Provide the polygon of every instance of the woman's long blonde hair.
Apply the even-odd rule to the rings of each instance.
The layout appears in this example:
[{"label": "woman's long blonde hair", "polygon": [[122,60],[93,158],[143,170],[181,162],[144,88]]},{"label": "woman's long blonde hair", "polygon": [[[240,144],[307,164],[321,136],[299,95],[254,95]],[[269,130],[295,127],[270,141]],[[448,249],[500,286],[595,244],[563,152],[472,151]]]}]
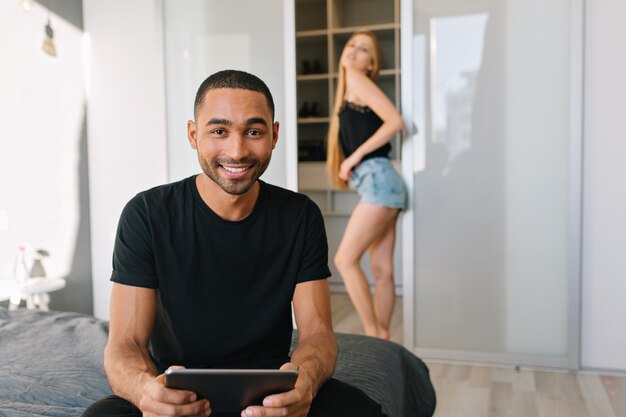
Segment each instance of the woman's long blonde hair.
[{"label": "woman's long blonde hair", "polygon": [[[338,78],[337,87],[335,93],[333,109],[331,115],[327,141],[327,168],[329,177],[333,185],[341,189],[348,189],[348,184],[345,180],[340,179],[338,175],[341,164],[345,158],[339,142],[339,112],[343,104],[346,87],[345,74],[345,69],[339,62],[338,69]],[[381,60],[381,50],[380,45],[374,33],[368,30],[356,30],[350,37],[346,43],[346,46],[356,35],[364,35],[369,36],[375,49],[372,52],[372,70],[366,75],[373,80],[377,78],[380,70]]]}]

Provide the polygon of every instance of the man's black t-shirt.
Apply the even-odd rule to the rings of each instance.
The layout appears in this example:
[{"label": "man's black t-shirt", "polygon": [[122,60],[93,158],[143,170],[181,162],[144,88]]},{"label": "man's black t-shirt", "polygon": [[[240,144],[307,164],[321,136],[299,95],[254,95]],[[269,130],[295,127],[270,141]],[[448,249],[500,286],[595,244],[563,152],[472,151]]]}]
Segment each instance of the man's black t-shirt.
[{"label": "man's black t-shirt", "polygon": [[157,187],[138,194],[126,205],[120,219],[114,248],[112,281],[128,285],[157,289],[157,312],[149,350],[160,372],[172,365],[181,365],[191,368],[207,367],[230,368],[275,368],[287,362],[292,330],[291,301],[296,284],[329,277],[327,240],[320,209],[307,197],[260,181],[260,193],[252,213],[242,221],[225,221],[205,204],[199,193],[193,176],[178,182]]}]

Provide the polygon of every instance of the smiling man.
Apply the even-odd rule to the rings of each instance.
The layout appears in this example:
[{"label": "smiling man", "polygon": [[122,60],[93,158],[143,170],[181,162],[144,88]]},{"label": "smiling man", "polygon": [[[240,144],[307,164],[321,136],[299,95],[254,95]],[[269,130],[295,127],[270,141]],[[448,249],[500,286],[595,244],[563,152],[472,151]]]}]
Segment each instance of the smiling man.
[{"label": "smiling man", "polygon": [[[86,410],[84,416],[211,416],[211,399],[198,399],[194,392],[165,388],[163,372],[169,367],[299,369],[294,390],[266,397],[262,405],[249,407],[241,411],[241,416],[325,416],[382,416],[381,407],[361,391],[332,378],[337,352],[330,316],[326,235],[320,210],[308,197],[265,183],[259,179],[267,167],[278,140],[279,124],[274,121],[274,103],[267,86],[258,78],[245,72],[229,70],[215,73],[202,83],[196,96],[193,121],[187,121],[188,141],[197,154],[203,172],[178,182],[157,187],[138,194],[125,207],[120,219],[114,248],[109,340],[104,355],[105,371],[115,395],[102,399]],[[292,332],[291,307],[292,303],[300,341],[290,358],[289,354]]]},{"label": "smiling man", "polygon": [[[196,177],[208,187],[218,187],[231,196],[243,196],[254,186],[258,186],[257,180],[269,165],[272,151],[277,143],[279,126],[278,122],[273,122],[273,111],[270,118],[268,112],[269,104],[265,104],[265,97],[259,93],[246,89],[209,89],[204,97],[198,97],[196,101],[195,121],[188,121],[188,138],[193,149],[197,150],[200,164],[206,176]],[[231,197],[231,201],[237,201],[238,197]],[[259,194],[257,190],[251,198]],[[215,114],[221,116],[211,117]]]}]

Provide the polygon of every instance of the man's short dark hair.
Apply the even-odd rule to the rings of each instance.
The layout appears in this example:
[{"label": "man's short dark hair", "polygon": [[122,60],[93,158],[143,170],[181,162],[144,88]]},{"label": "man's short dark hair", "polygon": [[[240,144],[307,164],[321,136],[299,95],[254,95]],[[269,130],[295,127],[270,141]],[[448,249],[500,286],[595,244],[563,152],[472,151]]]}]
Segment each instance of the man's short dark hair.
[{"label": "man's short dark hair", "polygon": [[274,112],[275,112],[273,99],[270,91],[266,84],[261,79],[254,75],[243,71],[233,70],[224,70],[213,74],[203,81],[197,92],[194,105],[194,118],[197,119],[198,111],[203,102],[207,92],[212,89],[224,88],[243,89],[262,93],[265,97],[272,116],[272,123],[274,120]]}]

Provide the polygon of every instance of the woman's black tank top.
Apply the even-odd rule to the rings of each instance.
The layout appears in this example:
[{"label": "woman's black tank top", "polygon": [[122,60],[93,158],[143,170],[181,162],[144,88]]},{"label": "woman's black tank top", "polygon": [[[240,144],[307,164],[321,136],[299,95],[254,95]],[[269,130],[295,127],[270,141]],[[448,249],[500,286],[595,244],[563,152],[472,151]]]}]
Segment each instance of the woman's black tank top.
[{"label": "woman's black tank top", "polygon": [[[384,122],[368,107],[359,106],[355,104],[345,101],[339,112],[339,138],[343,153],[346,158],[350,155],[364,142],[372,136]],[[363,160],[375,157],[388,157],[392,145],[388,142],[376,150],[366,155]]]}]

